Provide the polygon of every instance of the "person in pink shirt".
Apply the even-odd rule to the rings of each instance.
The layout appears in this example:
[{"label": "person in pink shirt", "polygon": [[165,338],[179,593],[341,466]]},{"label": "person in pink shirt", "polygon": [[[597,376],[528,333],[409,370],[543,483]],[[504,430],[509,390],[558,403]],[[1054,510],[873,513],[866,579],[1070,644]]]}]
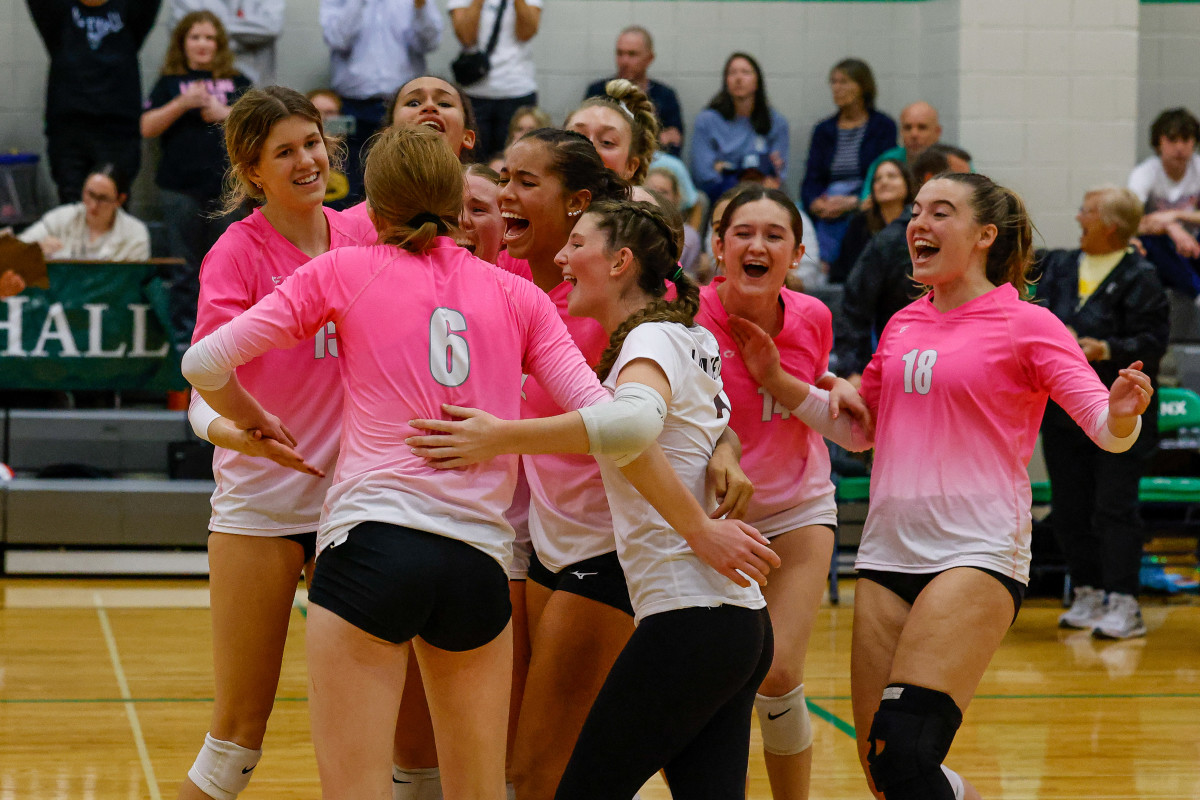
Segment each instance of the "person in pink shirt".
[{"label": "person in pink shirt", "polygon": [[736,324],[749,321],[771,336],[785,371],[823,389],[836,389],[834,404],[851,404],[863,419],[868,412],[852,386],[827,372],[833,336],[831,312],[820,300],[783,288],[788,274],[803,254],[801,214],[782,191],[750,184],[732,198],[722,215],[714,242],[717,256],[723,259],[725,274],[700,290],[700,310],[695,320],[712,332],[721,348],[723,382],[731,403],[730,425],[743,443],[742,467],[756,488],[743,518],[770,539],[783,564],[763,590],[775,634],[774,661],[755,698],[768,775],[775,800],[808,798],[812,756],[812,730],[803,690],[804,662],[809,639],[820,604],[832,555],[837,514],[828,449],[820,433],[807,426],[754,377],[740,355],[735,336]]},{"label": "person in pink shirt", "polygon": [[[676,797],[744,798],[753,696],[771,661],[771,626],[759,586],[780,562],[763,537],[743,521],[708,519],[698,504],[705,498],[707,465],[729,418],[729,401],[722,391],[720,354],[714,336],[693,322],[700,292],[677,265],[680,243],[663,213],[649,203],[608,201],[592,204],[573,230],[558,259],[571,290],[567,299],[572,315],[595,319],[611,337],[597,368],[615,402],[547,418],[506,420],[472,409],[446,409],[464,421],[419,420],[414,424],[447,434],[412,437],[415,450],[447,468],[457,468],[511,452],[533,452],[548,448],[597,453],[597,443],[620,444],[620,454],[598,459],[612,509],[617,547],[638,623],[592,706],[554,796],[560,800],[627,800],[660,768]],[[679,474],[682,492],[666,504],[634,491],[648,476],[655,480]],[[691,513],[704,530],[723,531],[720,537],[692,533]],[[677,299],[667,300],[668,276],[678,289]]]},{"label": "person in pink shirt", "polygon": [[[512,775],[519,797],[537,800],[552,798],[587,713],[612,664],[633,631],[633,612],[616,548],[609,506],[596,460],[578,455],[545,454],[521,458],[531,491],[530,533],[534,549],[526,589],[532,655],[514,743]],[[627,198],[629,187],[603,161],[590,141],[579,133],[539,128],[508,147],[500,202],[506,225],[506,253],[528,268],[533,282],[550,296],[588,363],[595,364],[609,341],[606,332],[595,320],[568,314],[567,299],[571,290],[556,259],[581,215],[594,202]],[[733,504],[743,495],[745,482],[725,439],[714,460],[714,473],[736,490],[722,492]],[[532,377],[524,383],[523,418],[558,415],[563,410]]]},{"label": "person in pink shirt", "polygon": [[[286,426],[304,431],[303,458],[292,447],[221,417],[194,394],[189,414],[195,433],[217,445],[213,467],[216,481],[208,541],[215,687],[213,716],[203,748],[178,791],[183,800],[230,800],[247,785],[260,756],[264,734],[275,696],[298,576],[311,573],[317,526],[338,447],[342,395],[336,331],[331,324],[306,342],[239,369],[240,380],[270,403]],[[320,114],[303,96],[286,88],[252,89],[232,107],[225,128],[232,178],[226,202],[232,209],[249,197],[262,204],[246,219],[232,224],[202,261],[195,338],[201,338],[269,294],[312,257],[333,249],[374,239],[374,228],[321,206],[331,162]]]},{"label": "person in pink shirt", "polygon": [[[1025,302],[1033,229],[1020,197],[981,175],[943,173],[920,189],[906,233],[915,277],[931,291],[892,317],[863,376],[862,395],[875,419],[875,454],[868,516],[858,554],[851,670],[853,710],[860,756],[873,793],[889,800],[979,798],[978,789],[942,764],[983,673],[1020,607],[1030,562],[1031,490],[1026,468],[1048,398],[1059,404],[1101,448],[1118,453],[1133,445],[1153,389],[1136,361],[1107,390],[1089,366],[1072,333],[1047,309]],[[820,394],[782,370],[769,338],[752,326],[741,326],[743,358],[777,399],[812,419]],[[851,430],[853,442],[840,438],[838,442],[862,449],[870,440]]]}]

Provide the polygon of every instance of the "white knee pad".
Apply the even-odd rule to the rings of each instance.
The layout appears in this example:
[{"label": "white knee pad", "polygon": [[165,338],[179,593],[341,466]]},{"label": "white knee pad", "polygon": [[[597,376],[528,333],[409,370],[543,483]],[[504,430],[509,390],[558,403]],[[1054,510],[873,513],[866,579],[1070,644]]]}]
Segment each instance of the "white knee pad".
[{"label": "white knee pad", "polygon": [[942,764],[941,769],[949,782],[954,793],[955,800],[964,800],[965,792],[965,784],[963,778],[957,773]]},{"label": "white knee pad", "polygon": [[813,737],[810,717],[804,697],[802,683],[783,697],[767,697],[757,693],[755,701],[765,752],[775,755],[784,756],[798,754],[812,746]]},{"label": "white knee pad", "polygon": [[189,779],[203,792],[216,800],[235,800],[238,794],[246,788],[262,754],[262,749],[251,750],[231,742],[219,740],[206,733],[205,742],[193,765],[188,772]]},{"label": "white knee pad", "polygon": [[393,765],[393,800],[443,800],[439,768],[408,769]]}]

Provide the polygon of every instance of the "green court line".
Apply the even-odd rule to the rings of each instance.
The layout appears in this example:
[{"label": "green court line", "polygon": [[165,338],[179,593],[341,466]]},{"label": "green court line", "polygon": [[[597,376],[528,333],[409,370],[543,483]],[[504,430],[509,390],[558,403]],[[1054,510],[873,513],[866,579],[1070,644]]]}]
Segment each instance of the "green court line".
[{"label": "green court line", "polygon": [[806,702],[809,709],[810,713],[831,724],[838,730],[852,738],[856,736],[854,726],[832,713],[812,701],[812,699],[806,698]]}]

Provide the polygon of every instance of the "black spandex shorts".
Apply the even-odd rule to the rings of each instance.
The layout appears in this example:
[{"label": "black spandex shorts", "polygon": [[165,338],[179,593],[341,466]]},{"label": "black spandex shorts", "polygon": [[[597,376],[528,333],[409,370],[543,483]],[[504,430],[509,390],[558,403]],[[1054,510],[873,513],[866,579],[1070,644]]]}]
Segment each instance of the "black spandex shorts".
[{"label": "black spandex shorts", "polygon": [[315,531],[314,532],[302,533],[281,536],[277,538],[286,539],[298,543],[303,549],[305,565],[312,560],[316,552],[316,539],[317,535]]},{"label": "black spandex shorts", "polygon": [[[911,605],[915,602],[922,590],[935,578],[946,571],[927,573],[906,573],[877,570],[858,570],[858,577],[870,580],[888,589]],[[1025,585],[1010,577],[996,571],[980,567],[971,567],[987,574],[999,581],[1009,593],[1014,604],[1013,621],[1015,620],[1023,601],[1024,594],[1026,589]]]},{"label": "black spandex shorts", "polygon": [[302,546],[304,554],[304,563],[306,564],[314,558],[316,551],[316,532],[294,534],[281,537],[296,542]]},{"label": "black spandex shorts", "polygon": [[625,576],[617,555],[615,551],[584,560],[564,568],[557,573],[552,573],[538,558],[536,552],[531,554],[527,578],[552,591],[563,591],[581,596],[612,607],[632,617],[633,611]]},{"label": "black spandex shorts", "polygon": [[418,636],[439,649],[458,652],[474,649],[489,643],[505,629],[512,615],[506,571],[491,557],[471,545],[452,538],[387,523],[365,522],[352,527],[344,543],[326,548],[319,557],[308,599],[371,635],[398,644]]}]

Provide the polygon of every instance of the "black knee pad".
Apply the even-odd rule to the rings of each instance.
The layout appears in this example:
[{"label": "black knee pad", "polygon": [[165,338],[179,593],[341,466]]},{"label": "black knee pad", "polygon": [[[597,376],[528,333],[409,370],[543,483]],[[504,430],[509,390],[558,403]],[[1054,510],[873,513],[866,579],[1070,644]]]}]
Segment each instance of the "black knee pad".
[{"label": "black knee pad", "polygon": [[869,734],[868,764],[876,787],[889,800],[954,800],[954,793],[941,767],[963,718],[962,714],[951,697],[943,692],[908,684],[891,684],[885,690]]}]

